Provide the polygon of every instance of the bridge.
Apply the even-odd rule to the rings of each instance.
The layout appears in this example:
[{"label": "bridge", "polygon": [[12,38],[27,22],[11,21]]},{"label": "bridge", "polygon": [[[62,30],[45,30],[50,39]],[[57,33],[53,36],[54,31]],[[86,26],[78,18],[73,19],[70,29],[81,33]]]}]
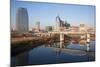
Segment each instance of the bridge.
[{"label": "bridge", "polygon": [[[86,43],[90,43],[90,33],[88,32],[69,32],[71,31],[65,32],[60,32],[56,31],[58,32],[55,31],[54,32],[50,32],[42,33],[38,32],[40,33],[36,33],[33,35],[37,35],[41,37],[43,36],[44,37],[51,37],[53,35],[59,34],[60,36],[60,41],[64,41],[64,36],[66,35],[70,36],[71,35],[77,35],[81,38],[79,39],[84,39],[85,38],[86,39]],[[89,44],[87,44],[87,51],[89,51]]]},{"label": "bridge", "polygon": [[87,39],[88,43],[90,40],[90,34],[87,32],[57,32],[53,31],[55,32],[48,32],[44,33],[38,32],[40,33],[35,33],[32,35],[41,36],[39,37],[43,36],[46,37],[51,36],[57,34],[61,35],[60,36],[60,41],[64,40],[64,35],[68,35],[68,36],[72,35],[76,35],[80,36],[81,40],[83,38]]}]

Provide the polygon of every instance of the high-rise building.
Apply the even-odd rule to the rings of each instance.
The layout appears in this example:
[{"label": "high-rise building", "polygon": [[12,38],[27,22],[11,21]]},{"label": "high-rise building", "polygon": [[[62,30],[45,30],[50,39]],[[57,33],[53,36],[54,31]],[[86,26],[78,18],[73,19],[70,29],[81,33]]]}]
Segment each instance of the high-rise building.
[{"label": "high-rise building", "polygon": [[81,24],[79,25],[80,29],[80,32],[87,32],[87,28],[86,28],[85,24]]},{"label": "high-rise building", "polygon": [[48,31],[53,31],[53,27],[51,26],[46,26],[45,30]]},{"label": "high-rise building", "polygon": [[66,28],[67,30],[70,26],[69,22],[68,24],[67,21],[63,21],[58,15],[56,18],[56,19],[55,31],[66,31]]},{"label": "high-rise building", "polygon": [[59,31],[61,23],[60,24],[60,20],[61,20],[59,16],[57,16],[56,19],[56,25],[55,30],[58,31]]},{"label": "high-rise building", "polygon": [[18,32],[23,33],[28,32],[29,31],[28,20],[28,13],[26,8],[18,8],[16,15],[16,28]]},{"label": "high-rise building", "polygon": [[39,32],[40,30],[40,22],[39,21],[35,23],[37,24],[35,25],[36,27],[36,31]]}]

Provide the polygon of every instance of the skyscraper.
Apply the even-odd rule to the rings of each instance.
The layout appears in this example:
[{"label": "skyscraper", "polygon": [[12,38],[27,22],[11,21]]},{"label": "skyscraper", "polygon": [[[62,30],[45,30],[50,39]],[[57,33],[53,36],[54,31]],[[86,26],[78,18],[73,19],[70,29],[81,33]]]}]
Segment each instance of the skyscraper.
[{"label": "skyscraper", "polygon": [[29,28],[28,23],[28,13],[26,8],[18,8],[16,15],[16,28],[18,32],[23,33],[28,32]]},{"label": "skyscraper", "polygon": [[56,29],[54,30],[59,31],[63,31],[69,28],[70,26],[69,22],[68,24],[67,21],[64,21],[61,19],[60,18],[58,15],[56,18],[56,28],[55,26]]},{"label": "skyscraper", "polygon": [[40,30],[40,22],[38,22],[40,21],[36,22],[36,31],[39,32]]},{"label": "skyscraper", "polygon": [[59,31],[60,27],[60,17],[58,15],[56,18],[56,31]]},{"label": "skyscraper", "polygon": [[48,31],[53,31],[53,27],[51,26],[46,26],[45,30]]}]

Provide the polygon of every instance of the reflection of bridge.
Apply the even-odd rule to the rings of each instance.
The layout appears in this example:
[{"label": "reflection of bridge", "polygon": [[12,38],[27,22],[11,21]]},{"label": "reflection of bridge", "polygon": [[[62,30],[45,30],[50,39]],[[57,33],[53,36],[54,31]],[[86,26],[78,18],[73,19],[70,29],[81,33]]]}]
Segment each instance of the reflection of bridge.
[{"label": "reflection of bridge", "polygon": [[64,49],[59,48],[49,47],[52,48],[56,53],[60,53],[60,52],[68,54],[73,55],[79,56],[86,55],[86,52],[81,50],[70,49],[62,48]]},{"label": "reflection of bridge", "polygon": [[72,49],[65,48],[61,49],[61,48],[50,47],[48,48],[52,48],[57,54],[58,55],[60,55],[60,53],[63,53],[71,55],[80,56],[86,55],[93,56],[95,55],[94,52],[87,52],[82,50]]},{"label": "reflection of bridge", "polygon": [[[57,53],[57,55],[60,55],[60,53],[65,53],[65,54],[75,55],[75,56],[83,56],[83,55],[87,55],[87,54],[91,56],[94,56],[94,52],[93,51],[89,51],[89,46],[88,47],[86,47],[86,49],[79,49],[79,48],[67,48],[66,46],[69,46],[64,44],[64,42],[60,42],[60,43],[55,45],[55,44],[54,45],[53,44],[48,44],[48,46],[46,46],[52,49]],[[80,47],[85,47],[85,45],[84,46],[80,46]],[[87,44],[88,46],[89,44]],[[74,46],[74,45],[73,46]],[[89,51],[89,52],[88,51]]]}]

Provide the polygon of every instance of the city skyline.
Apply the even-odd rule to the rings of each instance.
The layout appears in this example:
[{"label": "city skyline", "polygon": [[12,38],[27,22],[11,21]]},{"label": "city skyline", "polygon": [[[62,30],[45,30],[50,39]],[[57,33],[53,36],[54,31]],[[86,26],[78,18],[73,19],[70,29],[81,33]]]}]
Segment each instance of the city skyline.
[{"label": "city skyline", "polygon": [[65,20],[72,25],[79,25],[81,23],[85,24],[91,27],[91,26],[94,27],[95,23],[95,6],[84,5],[80,5],[66,4],[59,4],[47,3],[31,2],[24,2],[16,1],[12,0],[11,3],[11,8],[12,6],[11,13],[11,25],[15,30],[16,25],[15,27],[16,21],[15,23],[16,16],[16,12],[18,8],[23,7],[21,8],[26,8],[28,12],[29,18],[29,29],[33,28],[35,27],[35,23],[38,21],[40,22],[41,28],[45,28],[45,26],[51,25],[49,26],[54,26],[56,22],[56,16],[58,15],[64,20]]}]

